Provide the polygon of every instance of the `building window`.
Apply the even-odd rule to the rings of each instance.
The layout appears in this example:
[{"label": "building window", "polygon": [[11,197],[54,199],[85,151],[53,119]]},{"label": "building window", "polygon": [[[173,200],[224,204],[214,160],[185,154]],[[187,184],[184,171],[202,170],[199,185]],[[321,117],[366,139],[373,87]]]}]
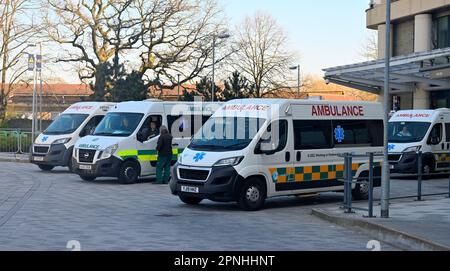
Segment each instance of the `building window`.
[{"label": "building window", "polygon": [[445,16],[447,17],[443,17],[437,18],[434,25],[435,31],[434,45],[435,49],[450,47],[449,41],[450,41],[449,35],[450,37],[450,33],[449,31],[450,27],[449,22],[450,24],[449,16]]},{"label": "building window", "polygon": [[449,108],[450,106],[450,91],[446,90],[447,91],[436,91],[430,92],[430,109],[447,108]]}]

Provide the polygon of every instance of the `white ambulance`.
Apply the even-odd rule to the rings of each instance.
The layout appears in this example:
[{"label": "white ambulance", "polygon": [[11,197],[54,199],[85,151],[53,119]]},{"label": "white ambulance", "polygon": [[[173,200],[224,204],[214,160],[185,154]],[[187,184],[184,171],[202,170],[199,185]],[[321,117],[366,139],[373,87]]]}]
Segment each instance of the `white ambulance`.
[{"label": "white ambulance", "polygon": [[49,127],[36,138],[32,147],[30,159],[32,163],[38,165],[41,170],[50,171],[56,166],[72,167],[71,162],[72,153],[74,144],[80,138],[92,134],[96,127],[100,122],[111,107],[114,106],[114,103],[98,102],[81,102],[72,105],[63,112],[51,123]]},{"label": "white ambulance", "polygon": [[389,143],[388,147],[391,172],[398,173],[417,173],[418,169],[418,151],[422,152],[422,157],[423,165],[422,172],[426,174],[435,171],[446,171],[450,170],[450,109],[438,109],[436,110],[405,110],[396,112],[389,120]]},{"label": "white ambulance", "polygon": [[[339,102],[307,100],[261,99],[244,99],[229,101],[211,117],[194,137],[189,146],[184,150],[177,163],[172,170],[171,191],[187,204],[198,204],[204,199],[224,202],[237,201],[243,210],[257,210],[262,208],[267,197],[308,194],[327,191],[338,191],[343,189],[343,183],[337,179],[343,178],[344,160],[340,155],[347,153],[366,154],[370,152],[383,153],[383,118],[381,105],[377,103],[355,102]],[[368,177],[368,158],[354,158],[352,168],[355,177]],[[353,185],[354,197],[363,198],[368,194],[368,185]],[[380,175],[379,161],[377,157],[375,174]],[[379,186],[379,181],[374,184]]]},{"label": "white ambulance", "polygon": [[136,182],[140,176],[154,176],[156,172],[157,153],[156,147],[159,136],[159,128],[163,125],[168,127],[173,137],[173,164],[177,161],[178,155],[189,143],[192,137],[221,104],[217,103],[189,102],[164,102],[156,100],[124,102],[115,105],[98,126],[93,135],[81,139],[76,143],[73,155],[73,171],[79,175],[83,180],[90,181],[98,177],[117,177],[120,183],[128,184]]}]

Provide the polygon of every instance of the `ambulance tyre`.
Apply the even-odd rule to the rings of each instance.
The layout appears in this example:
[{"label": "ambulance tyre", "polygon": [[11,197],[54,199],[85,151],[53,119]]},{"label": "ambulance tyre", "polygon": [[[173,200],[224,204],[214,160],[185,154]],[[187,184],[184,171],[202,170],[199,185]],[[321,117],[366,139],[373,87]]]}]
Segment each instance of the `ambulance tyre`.
[{"label": "ambulance tyre", "polygon": [[72,173],[73,172],[73,168],[72,159],[69,159],[68,163],[67,167],[68,166],[69,173],[70,171]]},{"label": "ambulance tyre", "polygon": [[184,195],[180,194],[179,197],[182,202],[189,205],[198,205],[203,199],[201,198],[191,197]]},{"label": "ambulance tyre", "polygon": [[361,178],[365,181],[362,181],[356,184],[354,190],[353,188],[352,193],[353,199],[358,200],[366,200],[368,199],[369,191],[369,185],[367,181],[366,181],[369,175],[368,172],[365,171],[360,174],[359,178]]},{"label": "ambulance tyre", "polygon": [[257,178],[250,178],[244,182],[240,190],[239,194],[238,203],[241,209],[247,211],[257,211],[263,208],[267,194],[266,189],[262,181]]},{"label": "ambulance tyre", "polygon": [[54,167],[55,166],[47,165],[38,165],[39,168],[43,171],[51,171]]},{"label": "ambulance tyre", "polygon": [[96,177],[85,175],[79,175],[82,180],[90,182],[88,181],[93,181],[97,178]]},{"label": "ambulance tyre", "polygon": [[139,176],[139,167],[135,161],[129,160],[124,162],[123,162],[120,168],[118,180],[120,184],[132,184],[136,182]]}]

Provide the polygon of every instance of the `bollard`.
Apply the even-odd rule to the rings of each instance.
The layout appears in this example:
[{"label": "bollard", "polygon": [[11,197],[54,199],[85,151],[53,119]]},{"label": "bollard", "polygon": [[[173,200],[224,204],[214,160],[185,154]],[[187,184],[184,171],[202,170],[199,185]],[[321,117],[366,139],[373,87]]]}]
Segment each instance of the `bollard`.
[{"label": "bollard", "polygon": [[347,198],[347,189],[348,191],[347,182],[347,174],[348,158],[348,154],[347,152],[344,156],[344,169],[343,173],[344,181],[344,210],[347,210],[348,201]]},{"label": "bollard", "polygon": [[346,177],[347,191],[346,190],[347,196],[347,204],[346,213],[352,213],[352,183],[353,179],[352,168],[352,157],[349,153],[348,157],[347,162],[346,172],[347,171]]},{"label": "bollard", "polygon": [[417,196],[417,201],[421,201],[422,199],[422,164],[422,153],[420,150],[418,153],[418,179]]},{"label": "bollard", "polygon": [[369,190],[368,201],[369,207],[368,205],[369,218],[373,218],[373,188],[374,162],[374,154],[372,153],[370,153],[369,162]]}]

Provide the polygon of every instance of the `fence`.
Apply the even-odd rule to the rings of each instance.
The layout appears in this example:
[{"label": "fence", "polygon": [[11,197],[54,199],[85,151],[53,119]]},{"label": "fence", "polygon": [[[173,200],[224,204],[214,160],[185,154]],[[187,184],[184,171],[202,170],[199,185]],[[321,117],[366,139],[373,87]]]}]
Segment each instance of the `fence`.
[{"label": "fence", "polygon": [[30,131],[26,131],[17,129],[0,129],[0,153],[12,153],[16,154],[29,153],[33,139],[32,141],[32,136]]},{"label": "fence", "polygon": [[[344,155],[344,178],[339,180],[344,183],[344,199],[342,207],[343,207],[346,213],[353,213],[353,209],[367,211],[369,218],[373,218],[373,205],[374,201],[373,192],[373,181],[382,177],[380,176],[374,176],[374,156],[380,156],[373,153],[365,155],[355,155],[348,153]],[[440,193],[432,193],[424,194],[422,189],[424,177],[439,176],[445,173],[450,173],[448,172],[423,172],[423,156],[422,152],[417,152],[417,173],[401,174],[405,176],[417,178],[417,192],[415,195],[411,195],[396,197],[390,197],[390,200],[411,198],[415,198],[420,202],[424,196],[429,196],[447,195],[450,199],[450,174],[448,178],[448,191]],[[365,184],[368,186],[368,208],[352,207],[352,184],[359,184]],[[356,157],[365,157],[369,158],[368,165],[369,163],[369,173],[367,177],[354,178],[352,170],[352,160]]]}]

